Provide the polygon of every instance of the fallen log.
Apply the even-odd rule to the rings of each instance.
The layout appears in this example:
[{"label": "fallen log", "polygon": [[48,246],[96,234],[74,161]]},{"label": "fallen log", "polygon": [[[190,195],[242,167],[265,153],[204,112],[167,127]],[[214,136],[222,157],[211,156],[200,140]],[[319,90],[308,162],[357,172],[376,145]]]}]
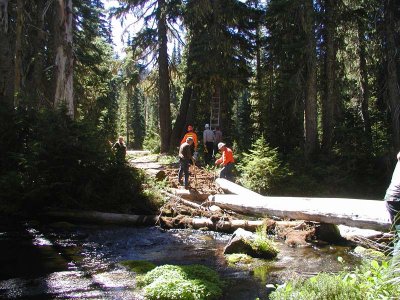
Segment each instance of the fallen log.
[{"label": "fallen log", "polygon": [[155,225],[158,221],[158,216],[154,215],[132,215],[128,214],[106,213],[94,211],[83,211],[68,210],[64,211],[49,211],[44,213],[44,217],[58,219],[73,221],[92,223],[110,224],[121,225]]},{"label": "fallen log", "polygon": [[195,189],[181,189],[171,188],[171,194],[173,194],[179,197],[183,198],[187,200],[199,201],[200,202],[207,200],[210,194],[204,194],[200,193]]},{"label": "fallen log", "polygon": [[194,203],[190,201],[188,201],[178,196],[165,191],[161,191],[161,193],[168,197],[172,198],[179,202],[180,202],[185,205],[195,209],[204,209],[206,208],[200,205],[201,204]]},{"label": "fallen log", "polygon": [[[184,216],[174,218],[168,217],[160,217],[160,223],[161,227],[169,229],[178,228],[183,228],[204,229],[216,231],[227,232],[234,232],[237,228],[242,228],[249,231],[255,232],[257,228],[258,228],[266,223],[263,221],[258,221],[236,220],[214,220],[207,218],[195,218]],[[267,226],[274,226],[274,222],[271,221]]]},{"label": "fallen log", "polygon": [[235,183],[225,179],[221,178],[217,178],[215,181],[217,186],[222,189],[225,193],[231,194],[235,194],[244,196],[253,197],[257,197],[261,196],[261,195]]},{"label": "fallen log", "polygon": [[216,195],[208,197],[210,202],[224,209],[231,210],[242,214],[265,217],[270,216],[293,219],[319,222],[339,225],[340,224],[360,228],[365,228],[383,231],[389,230],[391,224],[389,220],[389,215],[383,201],[353,199],[335,198],[316,198],[294,197],[265,197],[255,193],[257,196],[248,197],[248,194],[244,196],[240,195]]}]

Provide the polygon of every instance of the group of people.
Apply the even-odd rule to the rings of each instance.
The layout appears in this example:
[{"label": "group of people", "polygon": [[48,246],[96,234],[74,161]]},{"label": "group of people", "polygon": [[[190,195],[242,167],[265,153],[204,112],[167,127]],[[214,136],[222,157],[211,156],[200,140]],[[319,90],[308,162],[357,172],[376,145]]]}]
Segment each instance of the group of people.
[{"label": "group of people", "polygon": [[[222,165],[220,176],[221,178],[232,179],[232,172],[234,163],[234,159],[232,150],[226,146],[226,144],[222,142],[222,133],[219,127],[216,127],[215,132],[211,131],[209,124],[206,124],[203,133],[204,159],[206,164],[210,164],[215,156],[216,151],[221,152],[221,157],[215,161],[214,165]],[[178,182],[188,188],[189,184],[189,165],[194,164],[197,159],[198,151],[198,140],[197,135],[193,130],[193,126],[189,125],[187,128],[187,132],[181,141],[181,144],[179,150],[179,161],[180,165],[178,173]],[[183,176],[184,180],[181,180]]]}]

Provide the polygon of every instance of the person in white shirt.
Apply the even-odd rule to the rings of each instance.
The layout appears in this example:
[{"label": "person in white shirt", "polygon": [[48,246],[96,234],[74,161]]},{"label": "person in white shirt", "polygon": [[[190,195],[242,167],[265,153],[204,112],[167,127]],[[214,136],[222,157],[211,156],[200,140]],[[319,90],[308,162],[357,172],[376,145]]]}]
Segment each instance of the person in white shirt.
[{"label": "person in white shirt", "polygon": [[213,154],[213,150],[214,144],[215,139],[213,131],[211,130],[209,124],[205,124],[205,129],[203,132],[204,155],[204,159],[206,164],[210,164],[212,159]]},{"label": "person in white shirt", "polygon": [[397,241],[395,244],[393,254],[394,256],[400,255],[400,151],[397,155],[397,163],[394,171],[392,177],[391,182],[386,192],[384,199],[385,200],[387,209],[389,213],[393,228],[392,229],[396,231],[397,235]]}]

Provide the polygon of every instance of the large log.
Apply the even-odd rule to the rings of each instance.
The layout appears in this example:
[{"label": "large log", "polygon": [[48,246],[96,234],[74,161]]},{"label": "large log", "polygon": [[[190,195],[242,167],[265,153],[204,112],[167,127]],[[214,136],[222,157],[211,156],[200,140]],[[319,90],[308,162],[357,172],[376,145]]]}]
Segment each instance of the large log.
[{"label": "large log", "polygon": [[208,196],[211,194],[207,194],[199,193],[198,190],[194,189],[181,189],[171,188],[171,193],[177,196],[187,200],[191,200],[195,201],[202,202],[208,199]]},{"label": "large log", "polygon": [[383,201],[353,199],[335,198],[315,198],[293,197],[265,197],[257,194],[257,196],[239,195],[215,195],[209,197],[209,201],[222,208],[234,211],[242,214],[249,215],[266,217],[267,216],[275,216],[281,218],[285,218],[311,221],[334,224],[341,224],[354,227],[372,229],[382,231],[387,231],[390,227],[389,215]]},{"label": "large log", "polygon": [[[162,227],[170,229],[175,228],[185,228],[189,227],[195,229],[201,229],[205,228],[209,230],[212,230],[224,232],[233,232],[239,228],[243,228],[246,230],[254,232],[260,227],[266,223],[263,221],[231,220],[220,220],[214,221],[208,218],[194,218],[188,217],[178,218],[164,217],[160,217],[160,222]],[[267,226],[274,226],[274,222],[270,222]]]},{"label": "large log", "polygon": [[261,195],[246,188],[230,181],[222,178],[217,178],[215,181],[218,187],[222,189],[225,193],[234,194],[251,197],[257,197],[261,196]]},{"label": "large log", "polygon": [[49,211],[44,213],[45,218],[52,218],[60,220],[60,219],[64,220],[75,221],[90,223],[110,224],[123,225],[155,225],[158,221],[158,216],[154,215],[132,215],[128,214],[106,213],[94,211],[84,211],[67,210],[63,211]]}]

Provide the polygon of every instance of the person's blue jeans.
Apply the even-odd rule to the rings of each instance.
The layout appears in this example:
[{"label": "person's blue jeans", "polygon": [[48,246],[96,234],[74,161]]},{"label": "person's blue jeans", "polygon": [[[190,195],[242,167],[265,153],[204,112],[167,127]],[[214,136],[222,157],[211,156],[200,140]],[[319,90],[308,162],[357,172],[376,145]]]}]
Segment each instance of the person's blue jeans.
[{"label": "person's blue jeans", "polygon": [[178,179],[180,183],[182,179],[182,176],[184,176],[184,186],[187,187],[188,187],[189,181],[189,168],[190,160],[181,158],[180,161],[180,166],[178,174]]},{"label": "person's blue jeans", "polygon": [[386,206],[387,209],[389,213],[393,228],[391,229],[394,229],[396,233],[393,252],[393,256],[400,260],[400,199],[392,197],[385,196]]},{"label": "person's blue jeans", "polygon": [[232,180],[233,179],[233,175],[232,172],[234,164],[232,163],[230,163],[228,164],[222,168],[220,174],[220,178],[224,178],[228,180]]}]

